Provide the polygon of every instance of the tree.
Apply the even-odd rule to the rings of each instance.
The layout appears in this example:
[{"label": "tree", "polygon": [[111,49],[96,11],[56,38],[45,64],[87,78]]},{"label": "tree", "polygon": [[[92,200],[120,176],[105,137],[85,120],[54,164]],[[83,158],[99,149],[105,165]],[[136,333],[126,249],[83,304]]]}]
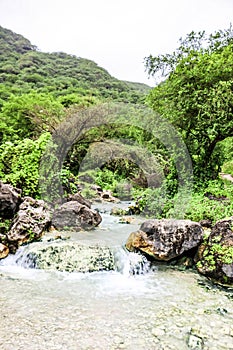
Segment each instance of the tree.
[{"label": "tree", "polygon": [[150,106],[169,120],[181,133],[185,141],[191,155],[194,165],[194,170],[197,177],[202,175],[210,177],[215,177],[220,165],[221,160],[219,156],[214,155],[217,143],[228,137],[233,135],[233,32],[231,27],[224,31],[219,31],[209,36],[204,32],[195,33],[193,32],[188,35],[185,40],[181,39],[179,48],[172,54],[162,55],[155,57],[149,56],[146,60],[146,66],[149,74],[155,76],[160,74],[166,79],[158,84],[151,92],[147,100]]}]

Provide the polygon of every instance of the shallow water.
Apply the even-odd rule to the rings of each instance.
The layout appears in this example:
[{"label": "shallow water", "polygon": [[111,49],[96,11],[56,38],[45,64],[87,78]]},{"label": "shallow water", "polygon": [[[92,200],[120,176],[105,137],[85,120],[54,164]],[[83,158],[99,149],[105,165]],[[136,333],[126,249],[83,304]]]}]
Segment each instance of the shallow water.
[{"label": "shallow water", "polygon": [[[118,271],[91,273],[87,274],[55,272],[23,268],[14,264],[14,257],[10,257],[0,269],[1,290],[0,299],[1,311],[0,350],[43,350],[52,349],[79,350],[96,349],[100,350],[115,349],[143,350],[154,349],[233,349],[233,300],[229,298],[227,293],[216,288],[208,290],[199,285],[199,281],[204,279],[195,273],[187,271],[183,272],[161,267],[144,275],[130,275],[124,267]],[[127,259],[120,246],[129,233],[138,227],[138,223],[134,225],[124,225],[118,223],[118,218],[109,216],[106,212],[101,228],[90,233],[79,233],[71,238],[91,241],[108,243],[115,247],[119,246],[119,255],[123,266],[127,266]]]}]

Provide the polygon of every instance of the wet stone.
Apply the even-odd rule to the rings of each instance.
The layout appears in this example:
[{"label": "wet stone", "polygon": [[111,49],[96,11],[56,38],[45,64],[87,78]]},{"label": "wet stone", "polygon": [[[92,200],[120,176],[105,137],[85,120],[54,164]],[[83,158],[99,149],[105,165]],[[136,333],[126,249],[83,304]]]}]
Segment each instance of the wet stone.
[{"label": "wet stone", "polygon": [[204,342],[202,338],[196,335],[192,334],[190,334],[188,340],[188,347],[193,350],[203,350]]},{"label": "wet stone", "polygon": [[163,336],[165,334],[165,330],[161,328],[153,328],[151,333],[152,333],[153,336],[158,337]]},{"label": "wet stone", "polygon": [[25,252],[17,259],[24,267],[48,270],[52,270],[72,272],[82,272],[105,271],[114,270],[114,257],[112,252],[107,246],[91,245],[87,245],[74,242],[61,241],[59,242],[55,241],[55,242],[34,243],[28,246]]}]

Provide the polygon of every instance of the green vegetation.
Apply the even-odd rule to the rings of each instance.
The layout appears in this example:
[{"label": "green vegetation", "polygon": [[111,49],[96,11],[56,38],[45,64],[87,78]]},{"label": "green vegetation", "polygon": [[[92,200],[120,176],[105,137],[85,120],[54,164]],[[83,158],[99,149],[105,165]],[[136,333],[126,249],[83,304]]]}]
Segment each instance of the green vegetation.
[{"label": "green vegetation", "polygon": [[[118,101],[131,102],[137,102],[144,99],[144,96],[150,88],[143,84],[123,82],[112,77],[106,70],[100,67],[93,61],[81,58],[61,52],[53,53],[50,54],[41,52],[26,39],[20,35],[16,34],[9,30],[0,27],[0,47],[1,51],[0,74],[0,82],[2,85],[2,99],[5,100],[11,93],[15,94],[28,93],[35,89],[40,93],[50,93],[55,97],[67,95],[71,97],[69,103],[76,101],[78,97],[87,96],[94,96],[100,98],[110,98]],[[63,101],[65,105],[66,97]]]},{"label": "green vegetation", "polygon": [[194,170],[197,180],[201,179],[204,181],[215,178],[224,160],[224,154],[218,146],[220,141],[232,136],[233,132],[233,68],[232,64],[233,56],[233,44],[232,27],[227,30],[216,32],[215,34],[208,36],[203,32],[196,33],[192,32],[183,40],[181,39],[179,48],[172,54],[154,57],[150,56],[146,59],[146,64],[148,71],[151,75],[155,75],[160,72],[166,76],[166,80],[161,83],[154,89],[150,93],[147,100],[149,104],[156,111],[168,119],[180,132],[189,150],[194,166]]},{"label": "green vegetation", "polygon": [[[214,221],[224,217],[232,215],[232,183],[219,178],[219,171],[229,174],[233,173],[232,161],[233,112],[233,68],[232,64],[233,54],[233,34],[232,27],[226,30],[221,30],[208,36],[205,32],[192,32],[183,39],[181,37],[179,47],[173,53],[161,55],[155,57],[151,55],[144,60],[149,74],[160,79],[160,83],[148,94],[147,103],[156,111],[172,123],[180,133],[186,144],[193,162],[195,192],[186,211],[185,217],[198,221],[204,218],[208,218]],[[166,216],[172,215],[172,201],[176,201],[176,197],[172,197],[165,206],[161,215]]]},{"label": "green vegetation", "polygon": [[[95,196],[90,184],[95,183],[122,199],[135,199],[139,207],[144,213],[158,218],[183,216],[198,221],[205,218],[213,221],[232,215],[233,197],[232,183],[219,177],[219,171],[233,175],[233,47],[232,29],[217,32],[209,36],[204,33],[191,33],[181,41],[177,50],[171,54],[148,57],[145,62],[149,74],[154,76],[162,72],[163,79],[153,90],[144,84],[121,81],[114,78],[105,70],[92,61],[63,53],[43,53],[22,36],[0,27],[0,47],[1,51],[0,74],[0,179],[23,189],[23,194],[39,198],[39,172],[42,156],[50,141],[59,136],[62,141],[66,140],[67,144],[57,146],[54,158],[49,159],[49,152],[44,162],[48,175],[50,169],[55,170],[50,189],[52,194],[56,192],[59,180],[61,180],[65,195],[77,191],[78,185],[86,184],[83,193],[89,198]],[[169,125],[178,130],[187,147],[193,163],[194,173],[194,192],[189,204],[179,213],[175,209],[180,202],[179,185],[181,181],[177,163],[182,174],[182,152],[176,139],[170,132]],[[117,124],[101,122],[103,102],[127,102],[128,112],[122,111]],[[95,114],[96,125],[88,129],[87,107],[97,107]],[[141,109],[146,102],[160,116],[157,121],[154,113],[146,113],[143,121]],[[69,124],[70,116],[81,122],[80,136],[75,138],[76,122]],[[101,163],[101,149],[105,150],[107,157],[105,163]],[[67,122],[65,130],[59,130],[59,126]],[[169,151],[164,140],[173,145]],[[124,144],[124,151],[119,147],[118,140]],[[80,167],[85,158],[85,166],[80,173]],[[92,153],[88,156],[89,148],[93,144]],[[126,124],[128,116],[134,122]],[[153,163],[155,174],[150,172]],[[61,169],[59,159],[63,161]],[[157,135],[152,133],[156,129]]]},{"label": "green vegetation", "polygon": [[0,177],[2,181],[6,183],[10,183],[14,186],[23,189],[23,195],[29,195],[34,197],[38,197],[38,190],[39,168],[40,160],[47,143],[50,138],[51,137],[49,133],[44,133],[35,141],[31,139],[26,138],[21,141],[15,141],[14,143],[9,141],[4,143],[0,146]]},{"label": "green vegetation", "polygon": [[9,230],[11,224],[11,220],[7,219],[1,219],[0,226],[0,238],[2,243],[5,244],[3,243],[7,240],[5,235]]},{"label": "green vegetation", "polygon": [[[210,275],[214,273],[218,272],[219,266],[225,265],[229,265],[233,264],[233,246],[220,243],[221,239],[221,236],[213,237],[209,243],[208,239],[208,235],[204,240],[201,249],[204,249],[202,256],[202,259],[197,262],[197,267],[201,270]],[[224,283],[228,283],[228,277],[224,275],[222,276],[221,276],[223,284]]]}]

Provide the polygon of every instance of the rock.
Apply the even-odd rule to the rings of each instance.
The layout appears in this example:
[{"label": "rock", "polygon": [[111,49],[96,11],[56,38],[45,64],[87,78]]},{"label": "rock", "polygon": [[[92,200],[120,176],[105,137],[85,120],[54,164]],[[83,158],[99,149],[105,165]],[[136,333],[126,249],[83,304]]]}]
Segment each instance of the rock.
[{"label": "rock", "polygon": [[66,229],[79,231],[83,228],[90,229],[97,226],[101,223],[102,219],[100,215],[97,211],[91,209],[85,205],[81,204],[76,201],[70,201],[61,205],[54,211],[52,219],[52,224],[56,229],[61,230]]},{"label": "rock", "polygon": [[221,178],[229,181],[233,182],[233,178],[231,174],[227,174],[223,173],[220,172],[219,174]]},{"label": "rock", "polygon": [[114,270],[114,256],[110,248],[105,246],[81,244],[78,242],[57,241],[55,242],[43,242],[33,243],[29,245],[17,262],[28,268],[34,268],[50,270],[55,270],[71,272],[88,272],[108,270]]},{"label": "rock", "polygon": [[115,198],[117,197],[112,196],[112,195],[110,191],[104,191],[100,193],[100,198],[101,196],[102,200],[109,202],[119,202],[119,199]]},{"label": "rock", "polygon": [[165,329],[164,329],[160,327],[156,328],[153,328],[151,332],[153,336],[158,337],[163,336],[165,333]]},{"label": "rock", "polygon": [[1,243],[0,244],[0,259],[2,259],[8,256],[9,252],[9,248],[5,245]]},{"label": "rock", "polygon": [[91,190],[95,191],[97,196],[101,199],[103,200],[101,201],[114,202],[119,202],[119,199],[113,196],[111,192],[106,190],[103,190],[100,186],[96,185],[92,185],[91,188]]},{"label": "rock", "polygon": [[113,207],[111,210],[110,215],[120,216],[125,215],[127,215],[127,210],[125,209],[120,208],[116,207]]},{"label": "rock", "polygon": [[135,218],[134,218],[130,216],[124,216],[119,219],[119,223],[126,224],[131,224],[135,222]]},{"label": "rock", "polygon": [[[19,205],[19,210],[14,219],[7,235],[8,242],[13,246],[17,248],[23,243],[28,242],[39,239],[47,228],[49,227],[51,220],[51,213],[43,200],[36,200],[30,197],[24,197],[23,202]],[[12,247],[11,251],[14,249]]]},{"label": "rock", "polygon": [[76,201],[83,205],[88,206],[86,207],[91,208],[91,202],[83,197],[80,193],[76,192],[78,193],[72,194],[71,193],[68,197],[68,201]]},{"label": "rock", "polygon": [[14,216],[21,202],[21,190],[18,189],[8,184],[5,184],[0,181],[0,217],[1,217],[5,219],[12,219]]},{"label": "rock", "polygon": [[189,349],[198,350],[202,350],[204,345],[204,342],[202,338],[196,335],[192,334],[190,334],[188,338],[188,343],[187,341]]},{"label": "rock", "polygon": [[95,191],[100,195],[103,191],[101,187],[97,185],[95,185],[95,184],[91,186],[91,189]]},{"label": "rock", "polygon": [[168,261],[179,256],[188,251],[198,246],[202,240],[203,234],[203,230],[200,224],[189,220],[173,220],[165,219],[159,220],[153,219],[155,220],[148,220],[143,223],[138,231],[131,233],[126,244],[126,248],[130,251],[140,250],[158,260]]},{"label": "rock", "polygon": [[204,219],[199,222],[202,227],[207,228],[212,228],[212,221],[209,219]]},{"label": "rock", "polygon": [[139,203],[135,203],[135,204],[129,206],[128,209],[128,214],[131,215],[138,215],[142,212],[141,211]]},{"label": "rock", "polygon": [[225,285],[233,285],[233,232],[231,228],[233,223],[233,218],[229,218],[231,219],[222,220],[216,223],[212,229],[208,237],[204,240],[203,244],[199,247],[198,252],[195,258],[197,264],[196,265],[199,272],[204,275],[211,278],[214,282]]}]

